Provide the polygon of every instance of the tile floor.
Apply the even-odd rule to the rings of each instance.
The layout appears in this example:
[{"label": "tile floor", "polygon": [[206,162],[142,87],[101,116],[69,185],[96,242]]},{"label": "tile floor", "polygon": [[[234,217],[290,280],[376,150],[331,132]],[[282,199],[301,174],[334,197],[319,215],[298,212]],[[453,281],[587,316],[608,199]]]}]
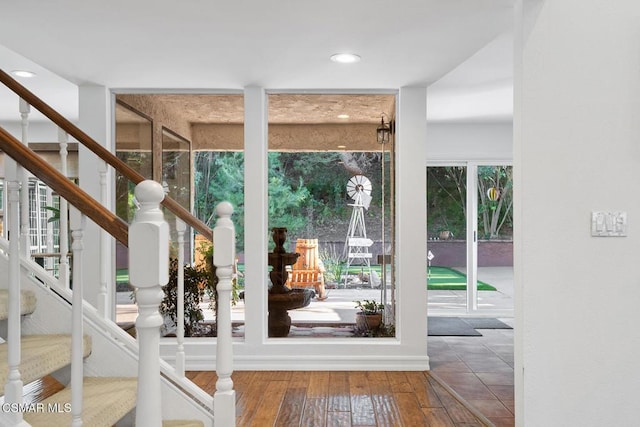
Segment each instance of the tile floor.
[{"label": "tile floor", "polygon": [[[430,360],[431,371],[448,385],[466,401],[492,422],[496,427],[514,426],[514,412],[513,330],[503,329],[486,330],[481,329],[482,337],[428,337],[428,349]],[[504,322],[513,327],[513,318],[500,318]]]}]

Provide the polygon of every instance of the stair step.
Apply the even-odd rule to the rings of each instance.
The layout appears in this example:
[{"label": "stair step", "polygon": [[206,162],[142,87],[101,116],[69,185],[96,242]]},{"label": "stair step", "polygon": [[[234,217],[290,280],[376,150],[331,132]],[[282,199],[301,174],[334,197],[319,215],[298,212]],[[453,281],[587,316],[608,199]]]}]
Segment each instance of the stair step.
[{"label": "stair step", "polygon": [[[32,335],[22,337],[21,342],[21,354],[22,362],[20,366],[21,380],[25,384],[50,374],[70,364],[71,358],[71,335]],[[7,355],[7,342],[0,344],[0,387],[6,383],[8,374]],[[87,357],[91,352],[91,338],[88,336],[84,336],[84,357]],[[0,394],[4,394],[4,388],[2,387]]]},{"label": "stair step", "polygon": [[[34,292],[30,290],[21,290],[21,314],[24,315],[30,314],[34,312],[36,308],[36,296]],[[5,320],[8,316],[8,290],[4,289],[0,289],[0,320]]]},{"label": "stair step", "polygon": [[196,420],[171,420],[167,421],[163,421],[162,426],[165,427],[204,427],[204,423],[202,421]]},{"label": "stair step", "polygon": [[[84,379],[83,392],[83,413],[82,417],[83,425],[95,427],[111,427],[134,408],[136,404],[137,382],[136,377],[90,377]],[[72,418],[71,413],[66,411],[71,401],[71,388],[67,388],[42,401],[43,408],[59,408],[58,412],[33,412],[25,413],[24,419],[34,427],[66,426],[71,425]]]}]

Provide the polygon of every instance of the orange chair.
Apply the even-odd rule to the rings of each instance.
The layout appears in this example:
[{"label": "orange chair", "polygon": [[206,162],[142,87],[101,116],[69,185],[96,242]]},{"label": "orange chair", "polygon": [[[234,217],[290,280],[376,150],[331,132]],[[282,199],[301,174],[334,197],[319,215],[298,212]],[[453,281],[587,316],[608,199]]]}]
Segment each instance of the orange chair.
[{"label": "orange chair", "polygon": [[318,300],[323,300],[327,298],[323,274],[325,270],[318,253],[318,239],[297,239],[295,253],[301,254],[289,272],[289,276],[286,285],[290,288],[301,288],[314,287]]}]

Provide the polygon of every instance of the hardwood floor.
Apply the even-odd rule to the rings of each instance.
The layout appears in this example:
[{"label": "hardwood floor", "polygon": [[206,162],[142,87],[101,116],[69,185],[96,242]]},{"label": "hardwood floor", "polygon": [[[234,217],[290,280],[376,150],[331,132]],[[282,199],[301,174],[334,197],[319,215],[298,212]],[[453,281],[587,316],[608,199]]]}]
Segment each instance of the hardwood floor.
[{"label": "hardwood floor", "polygon": [[[263,427],[268,426],[328,426],[402,426],[406,427],[429,426],[480,426],[491,425],[482,415],[466,408],[436,377],[428,372],[363,371],[239,371],[232,375],[236,392],[236,408],[237,426]],[[205,371],[187,372],[189,378],[209,393],[215,393],[216,372]]]},{"label": "hardwood floor", "polygon": [[[300,426],[305,427],[389,426],[408,427],[431,426],[438,427],[460,427],[493,426],[491,422],[476,410],[468,408],[456,398],[456,394],[434,374],[429,372],[375,371],[238,371],[232,375],[236,392],[236,426],[257,427],[275,426],[286,427]],[[25,386],[24,403],[38,403],[64,387],[52,377],[48,376]],[[192,381],[212,395],[215,391],[216,373],[211,371],[191,371],[186,374]],[[4,398],[0,397],[1,404]]]}]

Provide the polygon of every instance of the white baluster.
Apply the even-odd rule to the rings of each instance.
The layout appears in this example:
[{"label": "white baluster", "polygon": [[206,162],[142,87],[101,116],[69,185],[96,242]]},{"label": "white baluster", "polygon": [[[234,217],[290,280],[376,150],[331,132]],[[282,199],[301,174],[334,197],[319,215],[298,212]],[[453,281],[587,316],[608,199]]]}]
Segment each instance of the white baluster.
[{"label": "white baluster", "polygon": [[[17,162],[17,176],[21,183],[22,190],[20,194],[20,238],[21,250],[26,256],[30,256],[29,213],[29,179],[30,173]],[[22,143],[28,147],[28,133],[30,106],[26,101],[20,98],[19,103],[19,107],[21,115],[22,135]]]},{"label": "white baluster", "polygon": [[232,205],[227,202],[222,202],[215,207],[219,218],[213,231],[213,244],[214,250],[213,263],[216,267],[216,273],[219,280],[217,286],[217,341],[216,370],[218,378],[216,385],[216,391],[214,395],[214,424],[218,426],[235,426],[235,393],[231,376],[233,372],[233,357],[231,321],[231,297],[233,268],[235,261],[235,232],[233,223],[230,218],[233,211]]},{"label": "white baluster", "polygon": [[[16,181],[7,181],[9,221],[10,253],[8,270],[9,282],[8,330],[7,334],[8,352],[7,356],[8,368],[8,378],[4,388],[5,402],[22,404],[23,399],[23,384],[19,367],[21,360],[21,345],[20,340],[21,336],[20,311],[21,300],[20,289],[20,232],[19,195],[20,183]],[[11,420],[9,425],[21,425],[23,418],[21,413],[16,410],[3,414]]]},{"label": "white baluster", "polygon": [[[69,259],[68,255],[69,249],[69,243],[68,239],[69,235],[68,216],[68,202],[61,197],[60,199],[59,208],[60,217],[59,222],[59,249],[60,253],[59,266],[59,279],[64,288],[68,289],[70,285],[69,276]],[[68,175],[68,141],[68,135],[63,129],[59,128],[58,131],[59,151],[61,164],[61,172],[66,178]]]},{"label": "white baluster", "polygon": [[186,225],[180,218],[176,218],[176,227],[178,238],[178,257],[177,292],[177,321],[176,330],[177,342],[176,365],[176,371],[179,376],[184,377],[185,373],[184,329],[184,250],[185,242],[184,237],[186,229]]},{"label": "white baluster", "polygon": [[[98,311],[104,318],[111,318],[111,308],[109,302],[109,295],[113,295],[113,293],[108,292],[108,271],[106,258],[111,256],[109,245],[108,234],[104,229],[100,229],[100,261],[99,265],[100,273],[100,285],[98,295]],[[100,170],[100,200],[103,206],[107,206],[107,165],[103,161]]]},{"label": "white baluster", "polygon": [[85,223],[85,216],[75,208],[72,207],[70,211],[71,227],[72,231],[73,275],[72,314],[72,348],[71,383],[72,427],[82,426],[83,394],[83,351],[84,347],[83,326],[83,272],[82,268],[83,244],[83,234]]},{"label": "white baluster", "polygon": [[136,289],[136,298],[139,313],[136,321],[136,325],[139,353],[136,425],[142,427],[161,426],[161,392],[159,347],[160,339],[160,331],[163,321],[158,309],[164,295],[161,286],[168,284],[169,229],[159,205],[164,197],[162,186],[156,182],[147,180],[136,185],[135,196],[140,206],[129,229],[129,268],[130,282]]}]

